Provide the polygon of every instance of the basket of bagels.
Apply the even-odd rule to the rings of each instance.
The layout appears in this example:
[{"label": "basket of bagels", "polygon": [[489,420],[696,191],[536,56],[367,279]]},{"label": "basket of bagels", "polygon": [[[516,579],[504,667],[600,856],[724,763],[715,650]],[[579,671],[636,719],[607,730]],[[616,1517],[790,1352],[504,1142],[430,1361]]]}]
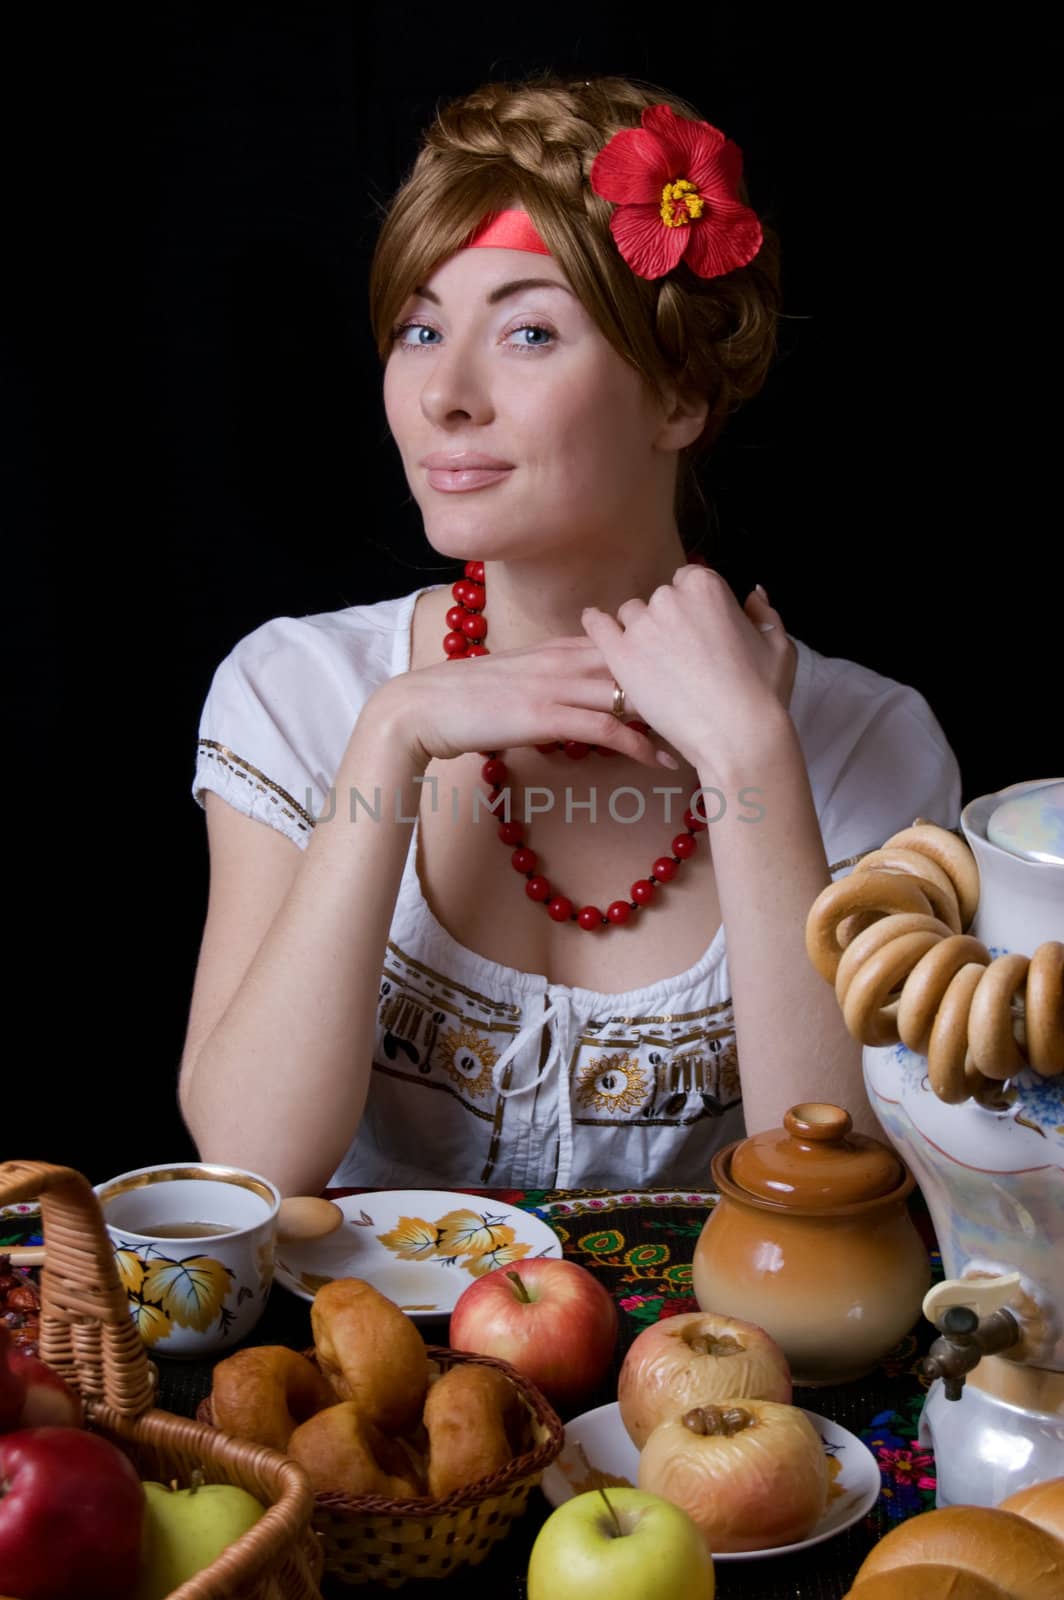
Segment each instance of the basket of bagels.
[{"label": "basket of bagels", "polygon": [[35,1349],[0,1322],[0,1594],[16,1600],[276,1600],[317,1600],[322,1561],[320,1542],[311,1527],[314,1494],[304,1469],[274,1449],[236,1440],[214,1429],[153,1407],[156,1377],[134,1322],[96,1196],[86,1177],[72,1169],[39,1162],[0,1162],[0,1205],[39,1201],[44,1247],[39,1286],[27,1276],[10,1298],[15,1305],[35,1302]]},{"label": "basket of bagels", "polygon": [[425,1344],[419,1329],[398,1306],[362,1279],[338,1278],[320,1287],[311,1306],[313,1348],[302,1354],[281,1346],[249,1346],[215,1365],[211,1392],[196,1415],[233,1437],[285,1451],[306,1473],[315,1491],[314,1526],[322,1540],[326,1572],[339,1582],[397,1587],[411,1579],[439,1578],[482,1560],[525,1508],[529,1493],[563,1446],[563,1425],[539,1389],[507,1363],[490,1357]]}]

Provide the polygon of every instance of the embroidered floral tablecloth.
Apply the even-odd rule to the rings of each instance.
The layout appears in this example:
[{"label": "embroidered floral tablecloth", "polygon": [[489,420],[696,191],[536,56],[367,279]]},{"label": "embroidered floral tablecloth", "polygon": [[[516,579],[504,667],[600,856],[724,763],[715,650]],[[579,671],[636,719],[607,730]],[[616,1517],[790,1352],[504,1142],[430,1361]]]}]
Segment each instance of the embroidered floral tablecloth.
[{"label": "embroidered floral tablecloth", "polygon": [[[716,1565],[719,1600],[841,1600],[868,1550],[897,1521],[934,1506],[934,1459],[919,1447],[915,1434],[925,1388],[918,1364],[934,1332],[922,1323],[868,1377],[837,1387],[795,1389],[795,1402],[828,1417],[865,1441],[879,1460],[882,1487],[878,1502],[862,1520],[829,1541],[793,1556]],[[643,1328],[665,1316],[698,1308],[690,1287],[693,1248],[717,1195],[705,1191],[683,1190],[644,1192],[489,1190],[465,1190],[537,1214],[559,1234],[565,1256],[588,1268],[610,1291],[619,1307],[621,1332],[613,1368],[598,1394],[589,1398],[583,1410],[615,1399],[617,1373],[629,1345]],[[550,1507],[537,1491],[526,1514],[485,1563],[443,1582],[407,1584],[400,1592],[410,1600],[472,1600],[481,1595],[503,1600],[525,1600],[524,1575],[532,1542]],[[247,1343],[283,1343],[298,1348],[311,1344],[308,1304],[275,1285],[265,1315]],[[160,1359],[160,1406],[190,1416],[210,1389],[212,1362],[182,1363]],[[0,1247],[39,1240],[34,1208],[19,1207],[0,1212]],[[942,1272],[926,1211],[918,1202],[912,1214],[926,1241],[935,1276]],[[376,1586],[353,1590],[325,1585],[325,1598],[378,1593]],[[427,1334],[432,1342],[446,1342],[445,1326]]]}]

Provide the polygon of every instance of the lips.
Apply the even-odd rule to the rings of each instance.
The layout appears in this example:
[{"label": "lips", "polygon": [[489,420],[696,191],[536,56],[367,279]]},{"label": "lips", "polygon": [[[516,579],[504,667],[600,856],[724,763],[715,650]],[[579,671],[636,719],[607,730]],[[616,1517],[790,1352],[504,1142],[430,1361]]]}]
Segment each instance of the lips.
[{"label": "lips", "polygon": [[513,465],[507,461],[481,453],[470,451],[434,452],[421,459],[419,464],[429,469],[452,470],[478,469],[493,470],[509,470]]},{"label": "lips", "polygon": [[428,486],[445,493],[457,493],[485,488],[501,481],[513,470],[512,464],[490,456],[475,452],[438,452],[425,457],[420,464],[426,469]]}]

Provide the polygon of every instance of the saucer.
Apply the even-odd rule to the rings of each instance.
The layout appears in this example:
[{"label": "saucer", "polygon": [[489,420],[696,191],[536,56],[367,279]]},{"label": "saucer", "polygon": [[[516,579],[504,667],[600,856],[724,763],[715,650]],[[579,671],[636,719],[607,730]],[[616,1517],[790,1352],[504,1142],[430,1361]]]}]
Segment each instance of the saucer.
[{"label": "saucer", "polygon": [[482,1196],[435,1190],[372,1191],[335,1200],[346,1221],[325,1238],[279,1244],[277,1252],[275,1279],[293,1293],[311,1302],[322,1285],[338,1277],[356,1277],[369,1283],[419,1323],[449,1316],[463,1290],[485,1273],[502,1266],[518,1266],[526,1258],[563,1255],[561,1243],[553,1229],[536,1216]]},{"label": "saucer", "polygon": [[[622,1424],[616,1401],[570,1420],[565,1427],[565,1443],[559,1456],[545,1470],[540,1487],[554,1508],[588,1488],[637,1485],[639,1453]],[[713,1552],[713,1562],[745,1561],[798,1552],[827,1540],[855,1523],[871,1509],[880,1494],[881,1480],[877,1460],[867,1446],[848,1430],[816,1413],[800,1408],[820,1435],[829,1460],[838,1463],[826,1512],[806,1539],[782,1546],[751,1551]],[[595,1478],[589,1482],[587,1466],[592,1468]],[[583,1460],[576,1448],[582,1446]]]}]

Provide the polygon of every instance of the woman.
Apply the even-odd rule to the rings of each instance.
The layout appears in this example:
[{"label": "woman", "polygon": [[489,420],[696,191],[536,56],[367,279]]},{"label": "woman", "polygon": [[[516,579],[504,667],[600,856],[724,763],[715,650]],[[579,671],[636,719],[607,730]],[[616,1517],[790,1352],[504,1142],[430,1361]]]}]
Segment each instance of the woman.
[{"label": "woman", "polygon": [[181,1073],[181,1107],[202,1155],[268,1173],[286,1193],[324,1186],[704,1184],[712,1150],[743,1132],[777,1125],[792,1102],[829,1098],[871,1128],[855,1044],[804,951],[804,917],[831,875],[919,815],[951,826],[959,813],[959,774],[939,726],[919,694],[851,663],[825,659],[793,638],[760,589],[739,605],[719,575],[686,559],[675,516],[695,454],[711,445],[729,411],[760,387],[772,358],[779,291],[774,240],[747,205],[738,150],[682,100],[620,79],[490,86],[441,112],[384,223],[372,269],[371,310],[383,360],[386,413],[431,544],[466,564],[466,580],[339,613],[267,623],[241,642],[218,670],[204,711],[195,792],[208,813],[211,894]]}]

